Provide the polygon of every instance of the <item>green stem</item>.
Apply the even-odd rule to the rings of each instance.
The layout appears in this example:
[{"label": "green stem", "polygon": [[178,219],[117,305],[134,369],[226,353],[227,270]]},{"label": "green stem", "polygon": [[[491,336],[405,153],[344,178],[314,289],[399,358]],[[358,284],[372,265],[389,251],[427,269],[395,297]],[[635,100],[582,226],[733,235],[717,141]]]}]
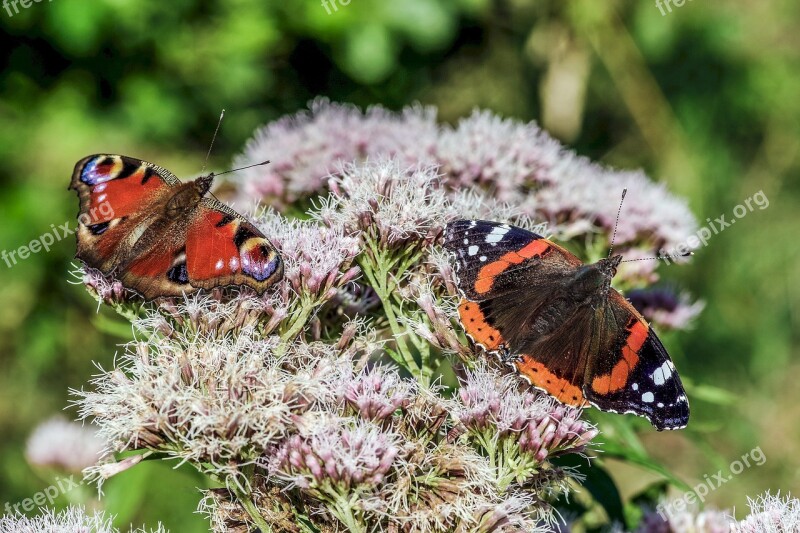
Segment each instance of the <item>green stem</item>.
[{"label": "green stem", "polygon": [[354,487],[349,501],[342,492],[342,487],[339,487],[326,480],[312,491],[312,495],[325,503],[329,510],[338,520],[344,524],[349,532],[362,533],[366,533],[366,527],[353,510],[356,502],[360,499],[361,491],[358,487]]},{"label": "green stem", "polygon": [[[419,380],[421,377],[421,370],[413,356],[404,337],[407,332],[402,330],[394,310],[390,292],[388,288],[388,273],[384,267],[384,263],[378,255],[381,251],[373,249],[375,256],[375,265],[362,255],[359,262],[362,270],[381,301],[384,312],[394,335],[397,351],[401,359],[397,362],[401,364]],[[376,275],[374,267],[378,267],[378,275]]]},{"label": "green stem", "polygon": [[254,523],[262,533],[271,533],[273,530],[263,517],[253,501],[251,494],[243,492],[236,483],[233,483],[233,490],[236,496]]},{"label": "green stem", "polygon": [[339,497],[333,504],[335,510],[331,510],[344,524],[350,532],[359,533],[367,531],[362,524],[357,520],[355,515],[351,509],[351,503]]},{"label": "green stem", "polygon": [[280,338],[283,344],[291,340],[301,332],[312,312],[314,308],[314,305],[306,301],[302,301],[301,304],[302,309],[296,318],[294,319],[290,328],[280,335]]}]

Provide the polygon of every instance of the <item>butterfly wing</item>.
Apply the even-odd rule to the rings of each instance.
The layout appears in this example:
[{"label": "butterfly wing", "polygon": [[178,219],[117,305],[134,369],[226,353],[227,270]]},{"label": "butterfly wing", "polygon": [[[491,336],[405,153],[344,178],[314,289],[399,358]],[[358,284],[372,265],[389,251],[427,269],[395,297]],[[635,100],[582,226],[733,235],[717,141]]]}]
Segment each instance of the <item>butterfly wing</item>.
[{"label": "butterfly wing", "polygon": [[180,185],[180,181],[167,170],[137,159],[124,156],[99,154],[86,157],[76,164],[70,187],[78,192],[80,202],[79,223],[77,230],[77,257],[89,266],[108,274],[118,266],[127,250],[132,247],[136,239],[152,220],[156,211],[152,207],[162,201],[170,194],[170,188]]},{"label": "butterfly wing", "polygon": [[600,341],[600,354],[590,359],[583,392],[590,403],[602,410],[623,413],[631,413],[645,417],[659,430],[683,428],[688,424],[689,406],[684,388],[672,362],[661,342],[645,320],[623,296],[611,288],[608,301],[603,314],[605,322],[593,324],[593,333]]},{"label": "butterfly wing", "polygon": [[578,258],[558,245],[534,233],[511,225],[481,220],[458,220],[447,225],[444,246],[456,255],[459,288],[467,299],[474,301],[493,299],[505,294],[519,291],[521,278],[532,278],[537,285],[552,279],[553,275],[563,276],[565,272],[570,272],[582,264]]},{"label": "butterfly wing", "polygon": [[546,392],[566,404],[580,407],[587,406],[581,388],[585,371],[591,320],[560,292],[572,274],[582,263],[578,258],[554,243],[534,233],[512,226],[492,222],[459,220],[448,225],[445,237],[445,247],[456,254],[459,287],[464,296],[459,308],[460,319],[468,336],[475,342],[490,351],[501,353],[532,386]]},{"label": "butterfly wing", "polygon": [[219,286],[235,285],[248,286],[260,294],[283,276],[283,263],[276,249],[266,237],[251,223],[227,206],[212,199],[204,199],[189,226],[187,232],[185,254],[185,275],[192,286],[208,289]]}]

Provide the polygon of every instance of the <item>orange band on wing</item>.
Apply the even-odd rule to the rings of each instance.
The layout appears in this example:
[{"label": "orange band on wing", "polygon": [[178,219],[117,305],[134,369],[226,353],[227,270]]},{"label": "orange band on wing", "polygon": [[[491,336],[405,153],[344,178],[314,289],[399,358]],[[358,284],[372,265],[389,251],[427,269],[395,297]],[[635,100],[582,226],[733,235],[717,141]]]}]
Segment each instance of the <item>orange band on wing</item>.
[{"label": "orange band on wing", "polygon": [[640,320],[636,320],[632,325],[628,327],[629,335],[622,349],[622,359],[619,360],[612,369],[611,373],[598,376],[592,381],[592,389],[599,394],[606,394],[618,391],[622,389],[626,386],[629,374],[639,361],[639,357],[638,353],[646,340],[649,332],[648,326]]},{"label": "orange band on wing", "polygon": [[580,408],[588,406],[588,402],[586,402],[580,387],[570,382],[566,379],[558,377],[543,365],[527,355],[523,355],[521,360],[515,363],[518,372],[529,380],[532,386],[543,390],[563,404]]},{"label": "orange band on wing", "polygon": [[496,276],[497,276],[513,265],[519,264],[526,260],[542,254],[550,247],[550,243],[544,239],[536,239],[520,250],[506,253],[497,260],[490,263],[485,266],[479,271],[475,284],[475,291],[481,295],[491,290]]},{"label": "orange band on wing", "polygon": [[458,309],[461,322],[464,327],[466,332],[473,340],[473,341],[482,345],[488,350],[497,350],[504,342],[499,331],[488,324],[478,304],[466,300],[462,300]]}]

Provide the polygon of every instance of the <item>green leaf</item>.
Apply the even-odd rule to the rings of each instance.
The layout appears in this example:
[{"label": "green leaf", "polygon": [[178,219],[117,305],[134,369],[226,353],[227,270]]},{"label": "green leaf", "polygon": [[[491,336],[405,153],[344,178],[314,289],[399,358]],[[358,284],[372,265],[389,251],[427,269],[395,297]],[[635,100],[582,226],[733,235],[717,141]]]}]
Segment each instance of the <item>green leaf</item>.
[{"label": "green leaf", "polygon": [[608,442],[602,446],[603,456],[614,458],[634,464],[661,475],[676,487],[683,491],[690,490],[690,486],[667,470],[663,465],[645,454],[641,454],[614,442]]},{"label": "green leaf", "polygon": [[704,384],[688,387],[687,388],[690,392],[692,399],[700,400],[719,405],[731,405],[735,403],[737,399],[737,396],[726,390],[709,385]]},{"label": "green leaf", "polygon": [[107,482],[104,487],[104,501],[106,508],[115,515],[115,525],[129,525],[140,509],[147,491],[151,470],[144,465],[138,465],[119,474]]}]

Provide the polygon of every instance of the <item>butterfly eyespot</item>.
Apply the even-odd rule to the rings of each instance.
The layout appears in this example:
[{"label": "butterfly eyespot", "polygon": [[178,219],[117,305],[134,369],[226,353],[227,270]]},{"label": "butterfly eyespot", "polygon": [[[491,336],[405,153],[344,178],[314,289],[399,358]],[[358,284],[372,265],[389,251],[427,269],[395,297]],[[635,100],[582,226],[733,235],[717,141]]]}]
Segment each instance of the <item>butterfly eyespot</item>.
[{"label": "butterfly eyespot", "polygon": [[103,222],[105,223],[100,223],[87,226],[90,232],[94,235],[101,235],[109,228],[110,222]]},{"label": "butterfly eyespot", "polygon": [[188,272],[185,262],[174,266],[167,271],[167,278],[171,281],[175,283],[181,284],[185,284],[189,282],[188,276]]}]

